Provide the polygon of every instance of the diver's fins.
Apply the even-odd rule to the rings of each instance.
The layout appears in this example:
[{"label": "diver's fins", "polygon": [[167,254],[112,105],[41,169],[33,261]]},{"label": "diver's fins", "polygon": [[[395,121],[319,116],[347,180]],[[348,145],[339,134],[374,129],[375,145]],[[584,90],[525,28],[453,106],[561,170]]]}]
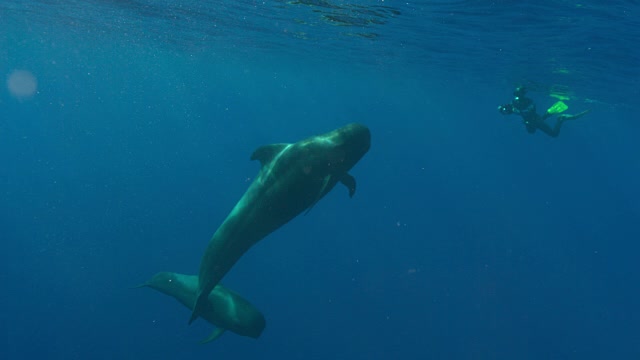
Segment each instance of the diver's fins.
[{"label": "diver's fins", "polygon": [[567,110],[568,106],[562,101],[558,101],[550,107],[547,111],[548,114],[551,115],[559,114]]}]

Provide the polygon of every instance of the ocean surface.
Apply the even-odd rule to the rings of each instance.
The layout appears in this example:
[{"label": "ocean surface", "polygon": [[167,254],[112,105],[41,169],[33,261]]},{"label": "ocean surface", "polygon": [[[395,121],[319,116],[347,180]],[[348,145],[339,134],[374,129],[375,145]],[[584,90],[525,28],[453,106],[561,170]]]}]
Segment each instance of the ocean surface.
[{"label": "ocean surface", "polygon": [[[517,359],[640,359],[640,160],[638,108],[640,93],[640,3],[636,1],[504,1],[224,0],[4,1],[0,6],[0,359]],[[293,142],[354,122],[365,124],[372,130],[372,148],[350,172],[358,181],[354,198],[339,184],[307,214],[299,216],[255,245],[221,281],[263,311],[268,325],[258,340],[228,332],[211,344],[199,344],[214,328],[202,319],[188,327],[190,311],[174,299],[153,290],[134,288],[161,270],[196,275],[207,242],[257,174],[260,163],[248,160],[255,149],[265,144]],[[497,105],[509,104],[518,85],[526,86],[540,113],[561,98],[568,106],[567,115],[590,110],[584,117],[564,123],[558,138],[528,133],[518,115],[501,116]]]}]

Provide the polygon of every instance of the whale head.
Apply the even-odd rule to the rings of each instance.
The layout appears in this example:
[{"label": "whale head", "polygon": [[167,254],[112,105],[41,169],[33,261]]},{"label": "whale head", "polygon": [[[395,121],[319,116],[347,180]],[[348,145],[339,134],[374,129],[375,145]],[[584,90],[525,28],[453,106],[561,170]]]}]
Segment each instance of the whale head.
[{"label": "whale head", "polygon": [[327,151],[328,157],[326,160],[331,167],[340,171],[348,171],[370,150],[371,138],[370,130],[365,126],[357,123],[353,123],[316,137],[315,136],[314,141],[328,147]]},{"label": "whale head", "polygon": [[188,293],[194,292],[197,285],[197,277],[184,275],[171,272],[159,272],[154,275],[151,280],[146,283],[145,285],[159,291],[171,296],[178,297],[185,292]]}]

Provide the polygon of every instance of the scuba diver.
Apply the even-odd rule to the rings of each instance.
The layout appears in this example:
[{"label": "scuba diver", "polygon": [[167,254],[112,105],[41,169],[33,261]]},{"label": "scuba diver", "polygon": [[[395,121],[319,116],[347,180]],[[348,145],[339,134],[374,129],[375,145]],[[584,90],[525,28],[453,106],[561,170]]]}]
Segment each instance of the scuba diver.
[{"label": "scuba diver", "polygon": [[515,113],[521,116],[528,132],[533,134],[538,129],[550,136],[554,138],[558,136],[562,125],[564,121],[576,119],[589,112],[591,110],[586,110],[578,114],[574,115],[563,114],[558,116],[555,124],[552,128],[549,124],[545,123],[546,119],[554,115],[559,114],[566,110],[568,107],[564,102],[558,101],[552,106],[542,115],[538,115],[536,111],[536,107],[533,100],[525,96],[527,91],[524,86],[518,86],[513,93],[514,98],[510,104],[498,106],[498,109],[502,115],[507,115]]}]

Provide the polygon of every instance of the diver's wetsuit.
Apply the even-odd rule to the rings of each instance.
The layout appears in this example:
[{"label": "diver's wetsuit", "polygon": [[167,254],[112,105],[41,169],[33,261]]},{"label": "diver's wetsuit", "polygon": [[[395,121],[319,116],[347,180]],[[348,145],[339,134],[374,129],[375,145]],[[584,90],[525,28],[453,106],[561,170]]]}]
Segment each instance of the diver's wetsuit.
[{"label": "diver's wetsuit", "polygon": [[544,121],[552,115],[546,112],[541,116],[537,114],[535,103],[528,97],[524,96],[525,90],[519,87],[514,93],[514,98],[511,104],[501,106],[498,108],[501,113],[505,115],[516,113],[522,117],[526,128],[529,133],[535,133],[536,130],[539,129],[548,135],[555,138],[559,135],[560,129],[564,119],[563,117],[558,118],[553,128],[544,122]]}]

